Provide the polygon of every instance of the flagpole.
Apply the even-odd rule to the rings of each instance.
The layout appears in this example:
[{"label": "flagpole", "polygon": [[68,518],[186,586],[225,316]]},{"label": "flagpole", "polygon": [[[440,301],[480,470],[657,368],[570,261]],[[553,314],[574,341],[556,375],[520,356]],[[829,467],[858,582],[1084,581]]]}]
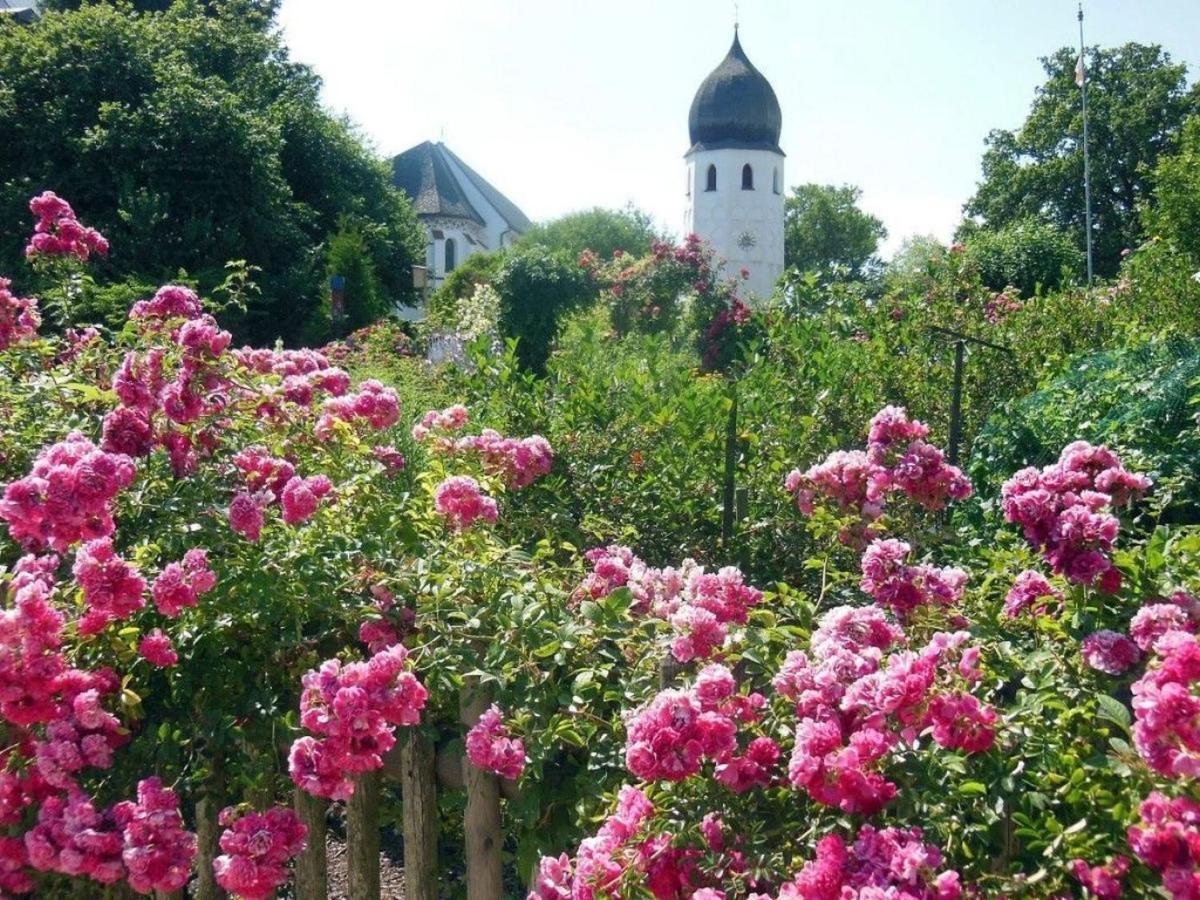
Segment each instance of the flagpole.
[{"label": "flagpole", "polygon": [[1082,103],[1084,170],[1087,269],[1087,281],[1090,288],[1093,281],[1093,236],[1090,179],[1090,166],[1087,109],[1087,71],[1083,27],[1084,14],[1081,0],[1079,1],[1078,16],[1080,39],[1080,62],[1079,66]]}]

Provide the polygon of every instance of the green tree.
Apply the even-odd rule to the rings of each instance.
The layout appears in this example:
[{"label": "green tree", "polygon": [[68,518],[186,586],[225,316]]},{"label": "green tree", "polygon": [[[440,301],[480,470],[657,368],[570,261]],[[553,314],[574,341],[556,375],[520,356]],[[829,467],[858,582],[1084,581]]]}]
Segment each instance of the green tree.
[{"label": "green tree", "polygon": [[[1142,235],[1136,208],[1150,198],[1150,172],[1188,115],[1200,110],[1200,90],[1187,88],[1187,66],[1174,63],[1160,46],[1129,43],[1117,48],[1090,48],[1087,55],[1089,130],[1095,265],[1101,275],[1115,274],[1123,249],[1137,245]],[[996,228],[1027,218],[1037,218],[1069,231],[1081,250],[1086,244],[1081,97],[1074,78],[1078,51],[1064,47],[1042,61],[1048,80],[1038,89],[1028,118],[1017,131],[995,130],[987,136],[981,183],[964,210],[986,228]]]},{"label": "green tree", "polygon": [[998,229],[980,229],[965,240],[965,250],[968,258],[978,269],[982,284],[995,291],[1001,291],[1011,286],[1017,288],[1023,296],[1031,296],[1039,291],[1049,291],[1059,288],[1083,268],[1083,257],[1069,234],[1054,225],[1033,219],[1016,220]]},{"label": "green tree", "polygon": [[1152,174],[1153,202],[1142,209],[1145,226],[1150,235],[1164,238],[1194,261],[1200,262],[1200,116],[1193,116],[1183,126],[1175,152],[1160,158]]},{"label": "green tree", "polygon": [[554,251],[561,251],[576,257],[587,248],[603,259],[611,258],[616,250],[632,256],[644,256],[650,252],[651,243],[660,236],[648,214],[630,205],[621,210],[612,210],[599,207],[567,214],[549,222],[537,225],[521,239],[521,245],[538,245]]},{"label": "green tree", "polygon": [[877,251],[880,242],[887,237],[887,230],[879,219],[858,208],[862,190],[852,185],[837,186],[808,183],[793,188],[785,203],[785,264],[800,271],[827,270],[836,267],[844,268],[851,277],[858,277],[878,267]]},{"label": "green tree", "polygon": [[0,271],[16,272],[30,224],[27,200],[33,194],[50,188],[70,200],[83,219],[108,235],[114,249],[100,274],[109,280],[161,281],[178,277],[179,267],[206,293],[225,279],[225,262],[239,258],[258,268],[259,295],[245,314],[225,317],[240,339],[296,341],[318,311],[325,292],[324,242],[345,215],[358,227],[389,300],[411,297],[411,264],[424,254],[424,238],[410,205],[391,187],[387,167],[368,150],[346,122],[329,116],[321,107],[319,79],[308,68],[291,62],[278,34],[262,28],[260,17],[242,14],[247,4],[181,2],[162,13],[134,13],[130,7],[94,3],[76,11],[48,13],[32,27],[0,27],[0,220]]},{"label": "green tree", "polygon": [[360,229],[345,219],[336,233],[330,237],[326,257],[326,272],[329,277],[339,276],[344,279],[345,297],[344,323],[333,322],[334,328],[346,332],[355,330],[373,322],[387,313],[387,307],[363,233]]},{"label": "green tree", "polygon": [[507,255],[496,277],[495,287],[500,296],[500,330],[505,337],[518,339],[517,356],[521,366],[540,374],[544,371],[562,314],[581,305],[595,294],[589,275],[567,253],[550,251],[543,247],[533,246]]}]

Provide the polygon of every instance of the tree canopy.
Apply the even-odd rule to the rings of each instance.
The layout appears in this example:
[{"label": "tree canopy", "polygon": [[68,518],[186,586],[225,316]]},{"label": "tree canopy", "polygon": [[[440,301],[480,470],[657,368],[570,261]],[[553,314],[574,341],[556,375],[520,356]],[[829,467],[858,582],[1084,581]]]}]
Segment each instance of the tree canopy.
[{"label": "tree canopy", "polygon": [[539,224],[521,238],[522,245],[538,245],[552,251],[562,251],[575,256],[587,248],[603,259],[611,258],[616,250],[636,257],[649,254],[651,243],[659,236],[650,215],[630,205],[619,211],[597,207],[566,214],[548,222]]},{"label": "tree canopy", "polygon": [[826,270],[841,266],[852,277],[859,277],[878,265],[876,254],[880,243],[888,234],[881,220],[858,207],[862,189],[851,185],[834,186],[808,183],[793,188],[785,203],[785,265],[802,271]]},{"label": "tree canopy", "polygon": [[228,322],[243,338],[257,341],[315,335],[311,325],[326,290],[324,243],[343,221],[358,230],[388,298],[401,300],[411,294],[410,264],[423,256],[423,237],[410,204],[390,186],[388,168],[370,152],[347,122],[330,116],[320,105],[318,77],[308,68],[291,61],[279,35],[261,27],[270,3],[177,2],[164,12],[136,12],[124,5],[94,4],[73,11],[49,13],[31,27],[0,26],[0,222],[0,271],[15,271],[30,224],[27,197],[49,188],[68,198],[85,221],[104,232],[113,244],[105,276],[159,281],[177,277],[180,265],[205,291],[224,280],[226,261],[241,260],[258,268],[260,293],[246,314]]},{"label": "tree canopy", "polygon": [[[1090,48],[1087,54],[1088,116],[1095,263],[1098,274],[1113,275],[1119,264],[1122,250],[1136,245],[1142,236],[1137,205],[1150,199],[1150,173],[1160,155],[1169,148],[1187,116],[1200,110],[1200,89],[1187,87],[1187,66],[1175,63],[1160,46],[1129,43],[1117,48]],[[1067,230],[1082,250],[1086,243],[1081,93],[1074,79],[1078,51],[1064,47],[1042,61],[1048,80],[1038,89],[1028,118],[1017,131],[995,130],[987,136],[981,183],[964,210],[986,228],[997,228],[1026,218],[1036,218]]]},{"label": "tree canopy", "polygon": [[1200,261],[1200,114],[1189,119],[1180,133],[1177,146],[1171,155],[1160,158],[1152,174],[1153,190],[1153,203],[1147,206],[1144,217],[1150,235],[1164,238],[1195,261]]}]

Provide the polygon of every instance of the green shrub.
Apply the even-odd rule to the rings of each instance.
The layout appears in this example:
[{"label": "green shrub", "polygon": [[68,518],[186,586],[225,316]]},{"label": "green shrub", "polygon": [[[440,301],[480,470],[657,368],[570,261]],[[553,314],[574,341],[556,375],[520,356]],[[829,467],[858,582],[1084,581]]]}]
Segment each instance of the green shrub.
[{"label": "green shrub", "polygon": [[980,279],[985,286],[996,292],[1013,286],[1025,297],[1060,288],[1080,272],[1084,260],[1069,234],[1050,224],[1031,219],[1024,219],[994,230],[981,228],[966,240],[966,255],[978,269]]},{"label": "green shrub", "polygon": [[563,254],[535,247],[508,254],[496,275],[495,287],[500,296],[500,330],[504,337],[517,339],[517,358],[523,367],[538,373],[543,371],[563,313],[580,306],[593,295],[593,287],[587,274],[574,260]]}]

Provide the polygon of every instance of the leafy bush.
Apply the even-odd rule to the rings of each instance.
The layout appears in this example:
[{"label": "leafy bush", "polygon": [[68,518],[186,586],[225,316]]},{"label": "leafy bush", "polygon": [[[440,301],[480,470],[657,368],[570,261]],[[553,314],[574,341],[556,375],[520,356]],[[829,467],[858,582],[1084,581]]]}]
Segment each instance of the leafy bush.
[{"label": "leafy bush", "polygon": [[574,259],[536,246],[507,254],[496,275],[494,286],[500,297],[500,330],[505,337],[517,339],[517,357],[522,366],[536,372],[543,371],[563,314],[585,303],[594,293],[590,281]]},{"label": "leafy bush", "polygon": [[983,229],[975,230],[965,242],[967,256],[977,268],[982,284],[996,292],[1011,287],[1016,288],[1022,296],[1028,297],[1037,293],[1057,290],[1079,274],[1083,259],[1070,236],[1055,226],[1027,218],[994,230]]}]

